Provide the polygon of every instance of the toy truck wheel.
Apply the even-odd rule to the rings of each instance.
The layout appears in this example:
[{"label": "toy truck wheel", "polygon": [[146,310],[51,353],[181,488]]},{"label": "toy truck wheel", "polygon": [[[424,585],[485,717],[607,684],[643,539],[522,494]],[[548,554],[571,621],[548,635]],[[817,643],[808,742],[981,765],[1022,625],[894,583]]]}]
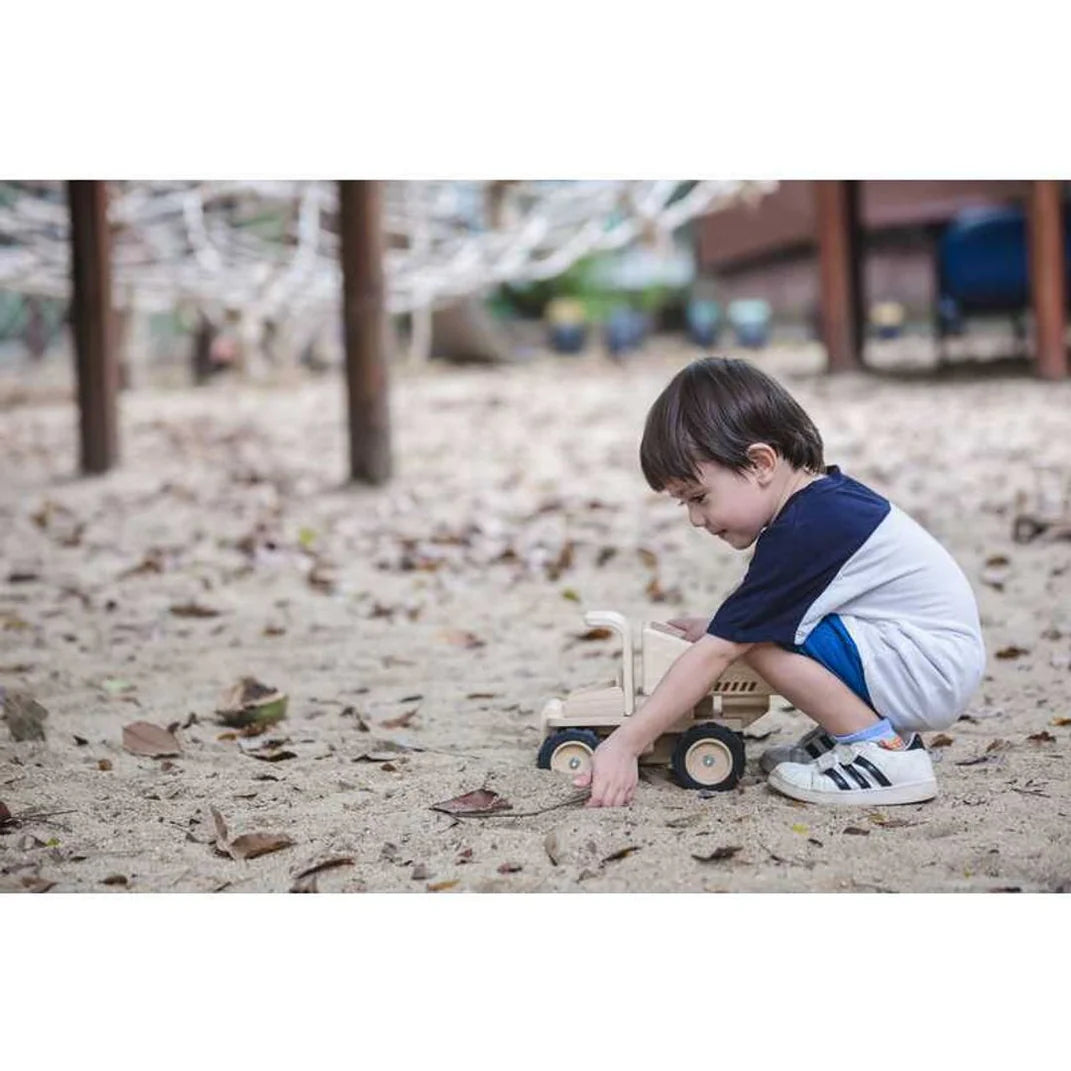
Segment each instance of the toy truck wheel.
[{"label": "toy truck wheel", "polygon": [[736,733],[722,726],[707,723],[691,727],[679,737],[673,753],[672,768],[680,783],[686,788],[725,791],[734,788],[745,768],[745,755],[742,741]]},{"label": "toy truck wheel", "polygon": [[597,735],[591,730],[568,729],[555,732],[545,740],[540,749],[537,761],[538,767],[574,776],[591,769],[592,761],[592,754],[599,742]]}]

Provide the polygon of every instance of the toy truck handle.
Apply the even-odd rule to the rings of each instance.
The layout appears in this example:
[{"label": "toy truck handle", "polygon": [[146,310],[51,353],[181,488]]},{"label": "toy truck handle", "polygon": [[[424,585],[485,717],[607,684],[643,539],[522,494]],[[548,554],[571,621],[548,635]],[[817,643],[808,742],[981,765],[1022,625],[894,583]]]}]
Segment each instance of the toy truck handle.
[{"label": "toy truck handle", "polygon": [[626,717],[633,714],[635,707],[634,665],[634,652],[631,627],[627,618],[618,612],[610,611],[590,611],[584,614],[584,622],[590,627],[607,627],[618,633],[622,641],[622,674],[621,681],[625,708],[623,713]]}]

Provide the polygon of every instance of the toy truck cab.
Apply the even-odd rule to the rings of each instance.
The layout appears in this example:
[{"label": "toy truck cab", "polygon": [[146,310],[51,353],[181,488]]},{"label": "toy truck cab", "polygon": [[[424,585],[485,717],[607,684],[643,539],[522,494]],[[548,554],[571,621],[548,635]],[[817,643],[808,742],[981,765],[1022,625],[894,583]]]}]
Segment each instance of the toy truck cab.
[{"label": "toy truck cab", "polygon": [[[608,627],[620,636],[622,643],[622,665],[616,681],[575,689],[564,698],[549,699],[542,712],[542,743],[537,762],[540,767],[574,775],[590,767],[592,753],[600,741],[639,709],[677,657],[691,646],[681,632],[665,624],[650,621],[642,629],[640,639],[641,682],[638,688],[635,679],[635,653],[630,622],[621,614],[609,611],[592,611],[583,616],[588,627]],[[716,681],[710,693],[639,758],[644,764],[669,763],[684,787],[726,790],[735,786],[744,770],[745,758],[741,730],[767,711],[771,692],[767,683],[744,663],[734,663]]]}]

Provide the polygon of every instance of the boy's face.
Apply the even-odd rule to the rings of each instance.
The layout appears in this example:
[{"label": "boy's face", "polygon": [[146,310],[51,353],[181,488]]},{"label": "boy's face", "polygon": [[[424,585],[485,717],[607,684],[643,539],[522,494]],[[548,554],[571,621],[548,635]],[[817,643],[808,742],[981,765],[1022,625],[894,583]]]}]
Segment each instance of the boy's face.
[{"label": "boy's face", "polygon": [[694,526],[702,528],[739,550],[749,547],[771,521],[776,505],[776,491],[774,483],[762,468],[737,473],[714,462],[703,461],[698,464],[698,479],[693,481],[670,481],[664,489],[687,508],[689,520]]}]

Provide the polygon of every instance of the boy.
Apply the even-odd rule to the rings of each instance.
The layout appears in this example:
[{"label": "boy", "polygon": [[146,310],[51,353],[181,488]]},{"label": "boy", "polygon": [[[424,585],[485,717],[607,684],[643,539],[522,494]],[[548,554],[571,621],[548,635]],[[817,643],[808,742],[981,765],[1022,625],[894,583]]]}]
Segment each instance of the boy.
[{"label": "boy", "polygon": [[746,576],[712,617],[672,620],[694,643],[670,669],[641,709],[596,748],[592,770],[574,779],[577,786],[591,785],[590,806],[620,806],[632,801],[637,781],[637,756],[709,691],[713,683],[736,658],[744,658],[775,690],[818,724],[794,745],[768,749],[760,761],[772,787],[790,797],[816,803],[879,805],[915,803],[937,795],[932,763],[918,732],[948,728],[981,681],[986,659],[976,603],[968,581],[947,551],[914,521],[879,495],[824,463],[821,437],[807,414],[779,384],[746,361],[707,357],[681,370],[656,400],[647,417],[640,452],[643,473],[653,490],[665,490],[687,507],[690,522],[741,551],[756,544]]}]

